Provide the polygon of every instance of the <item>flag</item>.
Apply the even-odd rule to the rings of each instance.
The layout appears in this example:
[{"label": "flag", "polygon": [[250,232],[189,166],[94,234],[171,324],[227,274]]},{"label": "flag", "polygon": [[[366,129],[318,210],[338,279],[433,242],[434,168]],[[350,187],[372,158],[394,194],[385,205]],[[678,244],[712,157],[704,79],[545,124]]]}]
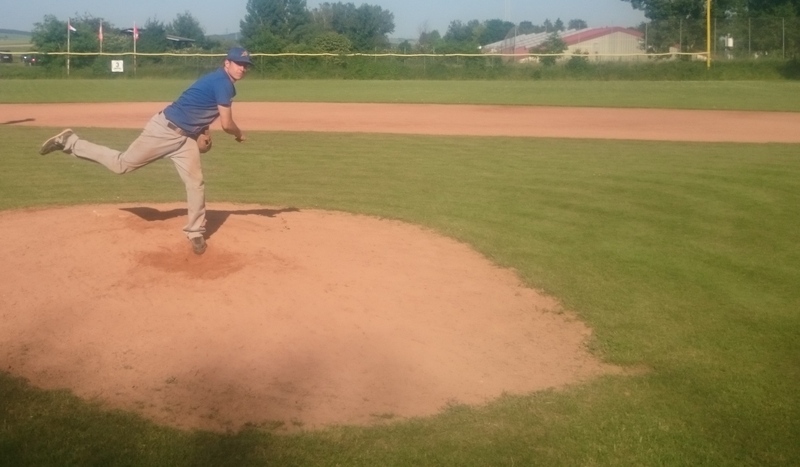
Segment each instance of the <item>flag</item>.
[{"label": "flag", "polygon": [[99,26],[99,30],[98,37],[99,40],[102,44],[103,38],[103,28],[102,21]]},{"label": "flag", "polygon": [[136,41],[138,40],[139,36],[138,30],[135,23],[134,22],[133,33],[133,40]]},{"label": "flag", "polygon": [[71,23],[68,19],[68,31],[74,32],[78,31],[71,25]]}]

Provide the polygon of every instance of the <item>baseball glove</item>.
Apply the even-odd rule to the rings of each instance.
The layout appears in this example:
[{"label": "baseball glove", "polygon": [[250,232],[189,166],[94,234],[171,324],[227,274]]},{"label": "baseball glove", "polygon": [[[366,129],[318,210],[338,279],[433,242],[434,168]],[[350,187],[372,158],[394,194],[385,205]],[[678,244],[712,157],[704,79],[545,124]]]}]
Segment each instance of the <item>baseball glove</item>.
[{"label": "baseball glove", "polygon": [[211,149],[212,145],[212,139],[210,133],[210,129],[205,127],[205,130],[197,136],[196,140],[200,154],[205,153]]}]

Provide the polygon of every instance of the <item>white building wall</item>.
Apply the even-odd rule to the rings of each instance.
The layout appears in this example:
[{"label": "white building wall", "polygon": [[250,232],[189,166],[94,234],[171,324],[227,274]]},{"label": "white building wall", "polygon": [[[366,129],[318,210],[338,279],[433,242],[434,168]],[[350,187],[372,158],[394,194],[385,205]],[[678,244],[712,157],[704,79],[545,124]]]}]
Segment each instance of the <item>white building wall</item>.
[{"label": "white building wall", "polygon": [[610,34],[603,36],[576,43],[568,47],[567,53],[574,54],[577,50],[584,54],[587,53],[591,61],[621,61],[644,60],[644,56],[615,56],[612,54],[641,54],[644,52],[639,38],[633,35],[622,32],[615,32]]}]

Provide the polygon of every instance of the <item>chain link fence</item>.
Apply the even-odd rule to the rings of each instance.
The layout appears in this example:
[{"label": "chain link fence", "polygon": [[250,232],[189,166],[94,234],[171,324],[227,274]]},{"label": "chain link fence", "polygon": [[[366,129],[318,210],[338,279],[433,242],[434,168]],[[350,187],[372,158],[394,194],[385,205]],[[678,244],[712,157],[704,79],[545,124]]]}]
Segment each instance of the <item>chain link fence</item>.
[{"label": "chain link fence", "polygon": [[[627,57],[635,57],[631,64],[614,68],[609,63],[578,67],[574,56],[568,52],[564,53],[563,67],[549,67],[482,53],[466,54],[425,54],[394,50],[378,51],[372,54],[265,54],[252,51],[255,62],[251,75],[280,78],[409,79],[518,79],[558,77],[568,72],[586,77],[634,79],[638,76],[650,79],[650,75],[668,78],[663,66],[658,70],[646,70],[647,64],[671,62],[706,60],[706,20],[676,19],[644,23],[638,28],[642,34],[640,51]],[[19,78],[54,77],[105,78],[156,77],[172,78],[197,77],[222,65],[225,51],[206,51],[198,49],[178,50],[173,53],[148,53],[142,50],[134,54],[131,42],[118,45],[121,50],[98,52],[55,51],[48,53],[39,52],[37,66],[31,67],[0,65],[0,77]],[[796,64],[800,56],[800,17],[718,18],[711,23],[711,58],[720,67],[727,62],[747,64],[738,68],[767,68],[766,62],[789,61]],[[776,75],[796,79],[797,69],[775,71],[769,70],[739,76],[743,78]],[[672,74],[679,78],[688,76],[683,70]],[[115,63],[122,69],[114,72]]]},{"label": "chain link fence", "polygon": [[[787,60],[800,58],[800,17],[781,18],[777,17],[735,18],[713,19],[711,23],[711,48],[712,58],[719,60],[726,59],[747,59],[770,58]],[[671,19],[662,21],[653,21],[643,25],[645,51],[652,53],[705,54],[707,49],[706,42],[706,20]]]}]

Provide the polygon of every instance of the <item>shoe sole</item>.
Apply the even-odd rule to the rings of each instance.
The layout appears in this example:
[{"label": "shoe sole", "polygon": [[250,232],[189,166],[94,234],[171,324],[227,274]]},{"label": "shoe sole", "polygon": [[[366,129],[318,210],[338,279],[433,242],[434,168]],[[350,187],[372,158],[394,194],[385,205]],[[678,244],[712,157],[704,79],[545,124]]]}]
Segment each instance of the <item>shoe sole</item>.
[{"label": "shoe sole", "polygon": [[72,129],[67,129],[54,136],[45,141],[42,145],[39,151],[40,155],[45,155],[55,151],[63,149],[64,146],[57,142],[59,138],[68,133],[73,133]]}]

